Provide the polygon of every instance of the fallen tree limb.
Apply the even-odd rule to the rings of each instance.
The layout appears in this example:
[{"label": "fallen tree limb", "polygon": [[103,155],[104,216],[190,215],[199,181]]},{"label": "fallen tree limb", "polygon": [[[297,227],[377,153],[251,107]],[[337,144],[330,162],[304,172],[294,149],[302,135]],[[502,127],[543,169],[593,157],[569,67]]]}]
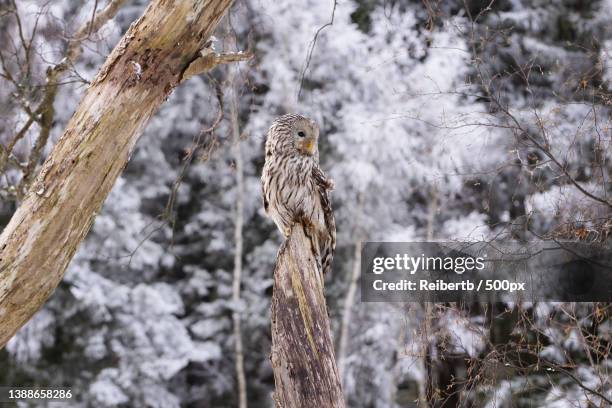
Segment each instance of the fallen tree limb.
[{"label": "fallen tree limb", "polygon": [[56,288],[79,245],[89,230],[104,201],[127,162],[133,148],[150,118],[172,91],[183,79],[185,72],[192,62],[200,58],[200,51],[231,4],[231,0],[201,0],[183,1],[153,0],[141,18],[133,24],[113,51],[88,89],[62,136],[46,161],[23,201],[0,236],[0,347],[4,346],[20,327],[26,323]]},{"label": "fallen tree limb", "polygon": [[311,242],[301,224],[295,224],[291,234],[279,251],[274,272],[274,283],[272,301],[272,353],[271,357],[274,374],[276,391],[274,396],[277,407],[288,408],[315,407],[320,408],[345,407],[340,378],[335,359],[329,319],[327,312],[322,275],[315,257]]}]

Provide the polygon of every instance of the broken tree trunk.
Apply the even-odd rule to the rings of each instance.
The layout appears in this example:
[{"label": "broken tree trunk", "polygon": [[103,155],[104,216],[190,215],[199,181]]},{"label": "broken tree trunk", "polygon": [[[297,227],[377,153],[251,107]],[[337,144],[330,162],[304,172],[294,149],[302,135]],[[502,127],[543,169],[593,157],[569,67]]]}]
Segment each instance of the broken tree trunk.
[{"label": "broken tree trunk", "polygon": [[[163,101],[184,78],[184,74],[194,75],[206,56],[200,51],[233,0],[202,0],[182,1],[154,0],[147,8],[143,16],[132,25],[109,57],[85,94],[61,138],[46,161],[24,200],[0,236],[0,349],[27,322],[56,288],[75,252],[87,233],[110,190],[127,162],[133,148],[144,127]],[[210,69],[214,64],[203,64],[205,69]]]},{"label": "broken tree trunk", "polygon": [[315,407],[325,408],[345,406],[340,379],[335,359],[329,319],[327,312],[322,275],[315,257],[311,242],[300,224],[296,224],[289,237],[280,249],[274,273],[274,283],[272,301],[272,353],[271,357],[274,374],[276,391],[274,396],[277,407],[288,408]]}]

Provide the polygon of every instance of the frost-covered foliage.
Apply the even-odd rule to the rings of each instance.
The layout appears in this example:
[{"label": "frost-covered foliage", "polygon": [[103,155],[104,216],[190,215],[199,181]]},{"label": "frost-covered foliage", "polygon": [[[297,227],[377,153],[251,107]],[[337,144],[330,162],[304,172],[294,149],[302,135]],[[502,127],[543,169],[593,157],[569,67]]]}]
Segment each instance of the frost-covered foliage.
[{"label": "frost-covered foliage", "polygon": [[[226,48],[234,34],[241,49],[252,48],[255,61],[191,79],[171,96],[150,123],[58,289],[47,304],[0,353],[0,385],[71,386],[75,392],[74,407],[228,407],[237,405],[232,312],[241,311],[249,406],[272,407],[273,376],[270,361],[269,305],[273,263],[281,238],[261,209],[259,180],[265,131],[276,115],[296,111],[313,116],[321,126],[321,166],[335,179],[334,204],[338,226],[338,253],[326,288],[334,335],[338,340],[358,240],[479,239],[505,235],[520,239],[546,236],[606,241],[612,227],[610,208],[579,191],[576,184],[597,198],[611,195],[612,153],[610,122],[612,2],[604,0],[590,2],[502,0],[441,2],[359,0],[341,1],[241,0],[232,9],[231,28],[224,21],[217,30],[218,49]],[[366,304],[356,301],[351,310],[343,381],[349,407],[408,407],[428,396],[428,383],[437,389],[436,399],[476,406],[599,406],[600,396],[585,391],[584,386],[610,398],[609,360],[599,360],[584,348],[593,335],[610,345],[609,311],[603,305],[525,304],[474,305],[460,309],[446,306]],[[45,69],[61,59],[65,38],[90,17],[94,2],[33,1],[17,2],[27,32],[43,7],[37,44],[38,65],[32,80],[43,81]],[[228,93],[229,69],[235,69],[240,98],[238,107],[245,180],[242,301],[231,301],[237,191],[227,100],[224,119],[212,133],[201,133],[218,117],[217,86]],[[128,0],[118,15],[86,43],[70,77],[90,80],[131,22],[142,13],[147,1]],[[80,82],[61,85],[48,153],[70,117],[86,87]],[[0,140],[3,144],[28,119],[17,114],[20,105],[1,87]],[[8,200],[0,205],[3,226],[15,207]],[[534,362],[539,358],[561,365],[572,375]],[[17,151],[27,155],[29,135],[21,141]],[[199,140],[193,164],[185,161]],[[4,19],[3,34],[17,27]],[[7,171],[7,179],[20,177],[14,169]]]}]

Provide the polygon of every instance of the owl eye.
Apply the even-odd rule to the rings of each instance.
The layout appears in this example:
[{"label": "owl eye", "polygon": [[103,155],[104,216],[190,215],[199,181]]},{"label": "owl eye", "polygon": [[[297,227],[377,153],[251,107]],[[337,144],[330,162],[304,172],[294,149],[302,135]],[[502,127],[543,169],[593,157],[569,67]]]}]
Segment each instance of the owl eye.
[{"label": "owl eye", "polygon": [[302,138],[306,136],[305,132],[303,131],[298,131],[297,135],[300,137],[302,137]]}]

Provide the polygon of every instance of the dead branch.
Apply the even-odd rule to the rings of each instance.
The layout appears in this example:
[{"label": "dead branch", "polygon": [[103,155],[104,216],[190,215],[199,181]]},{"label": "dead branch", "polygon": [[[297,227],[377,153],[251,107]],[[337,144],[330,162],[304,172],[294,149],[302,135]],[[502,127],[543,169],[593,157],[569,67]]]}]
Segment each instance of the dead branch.
[{"label": "dead branch", "polygon": [[345,406],[340,378],[335,359],[329,319],[324,294],[323,280],[312,243],[302,225],[297,223],[279,251],[274,272],[274,282],[272,302],[272,352],[271,357],[276,386],[275,399],[277,407],[288,408],[313,407],[329,408]]},{"label": "dead branch", "polygon": [[[0,347],[4,346],[17,330],[27,322],[56,288],[78,247],[86,235],[109,192],[126,164],[135,145],[146,124],[162,103],[180,82],[187,67],[186,61],[193,61],[231,4],[232,0],[195,0],[187,2],[154,0],[140,19],[133,24],[113,51],[88,89],[60,139],[47,159],[23,201],[0,236]],[[140,73],[133,72],[134,63],[144,67]]]},{"label": "dead branch", "polygon": [[234,62],[240,62],[249,60],[254,56],[249,52],[234,52],[218,54],[211,47],[201,49],[200,56],[191,63],[186,70],[182,79],[184,81],[196,75],[208,72],[217,66]]}]

